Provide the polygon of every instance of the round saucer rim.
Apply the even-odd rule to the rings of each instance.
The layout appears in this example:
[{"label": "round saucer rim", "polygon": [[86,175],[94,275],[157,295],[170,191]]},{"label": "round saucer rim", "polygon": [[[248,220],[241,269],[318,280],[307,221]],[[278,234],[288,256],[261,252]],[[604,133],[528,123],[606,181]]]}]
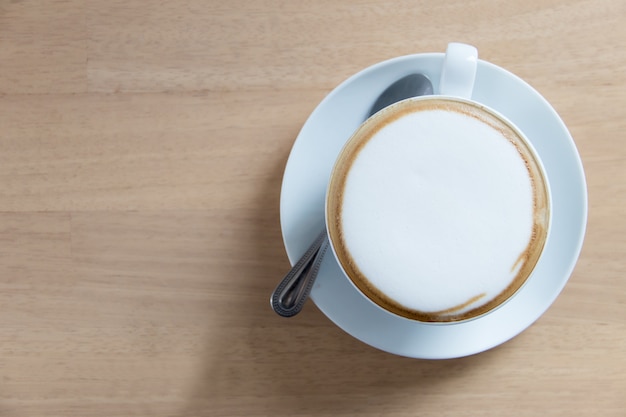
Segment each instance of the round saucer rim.
[{"label": "round saucer rim", "polygon": [[[379,343],[374,344],[370,341],[366,340],[351,332],[335,320],[332,316],[322,309],[325,315],[342,329],[352,336],[370,345],[382,350],[399,355],[417,358],[439,359],[471,355],[489,349],[507,341],[523,331],[545,312],[555,300],[567,282],[579,256],[584,236],[587,214],[587,193],[581,161],[572,138],[562,120],[546,99],[542,96],[527,83],[507,70],[485,61],[481,61],[481,65],[485,65],[502,72],[509,78],[513,78],[522,83],[528,93],[543,101],[546,108],[551,111],[551,118],[556,120],[560,126],[560,130],[568,140],[568,144],[573,147],[574,153],[578,158],[577,163],[577,170],[580,174],[579,182],[583,189],[584,201],[579,202],[584,206],[581,222],[582,229],[575,255],[571,257],[569,265],[567,269],[568,273],[561,279],[559,288],[552,288],[550,292],[550,302],[546,302],[541,308],[533,310],[536,314],[530,315],[534,318],[522,326],[519,330],[503,338],[493,338],[479,351],[474,350],[466,351],[459,349],[456,355],[439,356],[434,351],[432,355],[421,354],[417,355],[408,354],[404,351],[394,349],[393,342],[388,346],[383,346]],[[430,53],[424,54],[407,55],[378,63],[363,70],[353,75],[338,86],[320,102],[303,127],[298,137],[299,140],[310,119],[314,119],[314,115],[338,94],[340,94],[344,86],[356,79],[364,76],[369,72],[377,71],[379,67],[398,64],[405,60],[413,58],[418,55],[423,59],[434,57],[443,58],[443,53]],[[290,155],[283,179],[283,185],[287,180],[289,167]],[[289,255],[289,249],[285,236],[285,231],[283,227],[283,238]],[[284,206],[284,196],[281,192],[281,214]],[[281,216],[281,226],[283,226],[282,220],[284,216]],[[317,303],[313,294],[313,301]],[[415,331],[420,331],[418,326]],[[294,261],[291,255],[290,260]]]}]

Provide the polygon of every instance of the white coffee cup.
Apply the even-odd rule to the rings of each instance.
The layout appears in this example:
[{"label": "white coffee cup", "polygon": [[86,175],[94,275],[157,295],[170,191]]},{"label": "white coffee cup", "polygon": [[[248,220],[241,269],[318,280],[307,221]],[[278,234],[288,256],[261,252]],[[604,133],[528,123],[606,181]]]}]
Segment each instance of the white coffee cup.
[{"label": "white coffee cup", "polygon": [[530,143],[519,129],[499,113],[471,99],[477,61],[476,47],[455,43],[448,46],[440,80],[439,95],[413,98],[394,104],[372,116],[357,129],[341,151],[334,165],[326,196],[326,225],[332,251],[344,273],[363,296],[387,312],[413,320],[438,323],[456,322],[476,318],[493,311],[515,295],[529,278],[540,257],[549,232],[550,220],[550,191],[541,161]]}]

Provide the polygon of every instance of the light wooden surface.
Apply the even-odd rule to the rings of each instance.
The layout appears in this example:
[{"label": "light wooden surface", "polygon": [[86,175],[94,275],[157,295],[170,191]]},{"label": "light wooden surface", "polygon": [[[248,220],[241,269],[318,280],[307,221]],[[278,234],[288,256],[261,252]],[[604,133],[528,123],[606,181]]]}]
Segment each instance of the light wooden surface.
[{"label": "light wooden surface", "polygon": [[[204,417],[227,416],[626,416],[626,408],[626,76],[626,4],[623,0],[539,1],[278,1],[0,0],[0,416],[143,416]],[[355,72],[378,61],[415,52],[443,51],[450,40],[476,44],[482,57],[522,76],[551,102],[568,125],[581,154],[588,178],[590,211],[586,241],[578,266],[558,300],[538,322],[512,341],[475,357],[444,361],[410,360],[380,352],[345,335],[310,303],[301,315],[288,321],[275,316],[268,306],[268,295],[289,266],[281,241],[278,206],[282,171],[294,139],[310,112],[333,87]]]}]

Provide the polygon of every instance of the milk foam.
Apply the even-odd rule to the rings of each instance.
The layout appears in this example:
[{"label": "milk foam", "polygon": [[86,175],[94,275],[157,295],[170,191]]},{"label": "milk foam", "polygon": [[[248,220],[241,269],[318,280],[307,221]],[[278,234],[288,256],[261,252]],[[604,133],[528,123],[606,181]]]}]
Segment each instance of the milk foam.
[{"label": "milk foam", "polygon": [[521,265],[520,257],[530,242],[533,226],[533,187],[526,164],[516,147],[501,133],[486,123],[463,113],[438,109],[430,109],[405,114],[377,132],[358,153],[347,176],[343,194],[342,229],[345,244],[359,270],[376,289],[406,308],[428,313],[459,314],[484,305],[500,294],[510,285]]}]

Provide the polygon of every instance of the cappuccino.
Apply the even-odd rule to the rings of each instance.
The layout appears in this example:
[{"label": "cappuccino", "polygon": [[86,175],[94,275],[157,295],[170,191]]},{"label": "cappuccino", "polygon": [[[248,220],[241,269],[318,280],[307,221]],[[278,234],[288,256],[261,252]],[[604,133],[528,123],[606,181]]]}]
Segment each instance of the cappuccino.
[{"label": "cappuccino", "polygon": [[468,101],[439,97],[428,97],[400,102],[374,115],[357,130],[341,152],[333,170],[327,196],[327,226],[333,250],[343,270],[359,290],[379,306],[395,314],[420,321],[445,322],[469,319],[494,309],[512,296],[525,282],[538,260],[546,240],[549,218],[549,200],[546,180],[534,153],[520,133],[506,121],[492,112]]}]

